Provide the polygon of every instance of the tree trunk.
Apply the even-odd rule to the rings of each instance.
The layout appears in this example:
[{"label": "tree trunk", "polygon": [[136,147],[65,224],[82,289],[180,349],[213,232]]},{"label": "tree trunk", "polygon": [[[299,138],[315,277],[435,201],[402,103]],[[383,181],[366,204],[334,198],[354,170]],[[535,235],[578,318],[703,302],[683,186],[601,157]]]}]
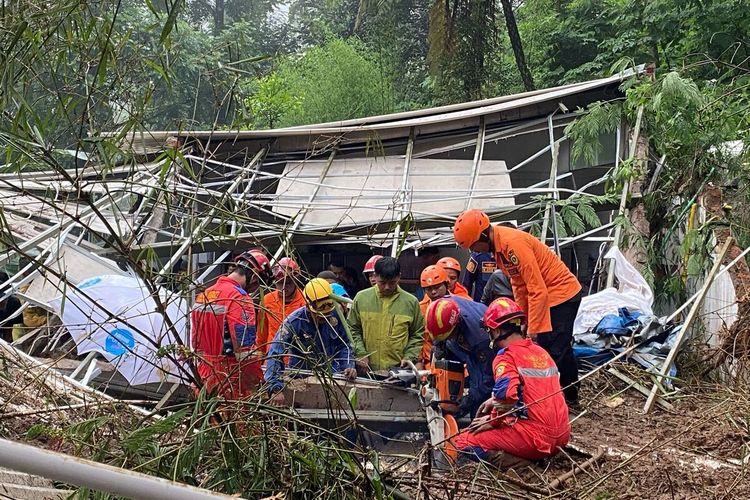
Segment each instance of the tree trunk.
[{"label": "tree trunk", "polygon": [[225,0],[215,0],[214,19],[215,22],[214,29],[215,34],[219,34],[224,30],[225,24]]},{"label": "tree trunk", "polygon": [[634,172],[630,184],[629,195],[634,203],[628,215],[633,233],[628,235],[628,243],[622,250],[625,257],[639,272],[643,273],[647,266],[648,260],[647,245],[651,238],[650,223],[646,213],[645,205],[642,198],[647,174],[648,140],[641,135],[636,142]]},{"label": "tree trunk", "polygon": [[511,0],[501,0],[508,33],[518,69],[520,73],[525,89],[528,91],[534,90],[535,87],[532,76],[528,68],[523,51],[522,42],[518,30],[511,2]]}]

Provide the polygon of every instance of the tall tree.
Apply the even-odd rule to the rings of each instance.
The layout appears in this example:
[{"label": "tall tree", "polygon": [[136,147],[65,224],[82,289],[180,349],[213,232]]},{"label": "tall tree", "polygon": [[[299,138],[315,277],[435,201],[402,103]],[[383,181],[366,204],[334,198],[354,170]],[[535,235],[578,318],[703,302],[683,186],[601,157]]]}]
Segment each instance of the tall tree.
[{"label": "tall tree", "polygon": [[528,91],[535,89],[534,81],[525,59],[522,42],[517,25],[512,5],[511,0],[501,0],[505,20],[511,45],[514,55],[517,67],[521,76],[525,89]]}]

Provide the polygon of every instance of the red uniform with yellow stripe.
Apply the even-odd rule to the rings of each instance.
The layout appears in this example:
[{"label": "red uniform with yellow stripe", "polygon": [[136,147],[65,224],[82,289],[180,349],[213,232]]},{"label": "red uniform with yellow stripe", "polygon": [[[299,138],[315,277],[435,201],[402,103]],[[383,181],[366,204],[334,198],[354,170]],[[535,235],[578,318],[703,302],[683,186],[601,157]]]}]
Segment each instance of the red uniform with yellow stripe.
[{"label": "red uniform with yellow stripe", "polygon": [[196,298],[196,303],[191,314],[191,344],[198,356],[197,370],[207,391],[220,394],[228,399],[236,399],[250,396],[258,386],[262,378],[261,363],[259,357],[254,355],[256,348],[256,331],[254,305],[251,298],[238,282],[227,276],[219,277],[215,284]]},{"label": "red uniform with yellow stripe", "polygon": [[527,314],[528,333],[533,334],[547,333],[553,331],[550,315],[550,308],[561,304],[577,295],[581,290],[581,286],[577,279],[555,253],[540,241],[529,233],[513,228],[501,226],[493,226],[493,243],[495,250],[496,263],[510,279],[515,300]]},{"label": "red uniform with yellow stripe", "polygon": [[[488,452],[503,451],[522,458],[533,460],[557,454],[558,448],[566,445],[570,436],[568,409],[560,387],[558,370],[553,360],[546,351],[527,338],[513,343],[505,349],[500,351],[493,362],[494,377],[493,400],[495,407],[491,415],[494,429],[474,434],[464,431],[455,438],[454,443],[458,449],[484,458]],[[499,416],[513,410],[508,416]]]}]

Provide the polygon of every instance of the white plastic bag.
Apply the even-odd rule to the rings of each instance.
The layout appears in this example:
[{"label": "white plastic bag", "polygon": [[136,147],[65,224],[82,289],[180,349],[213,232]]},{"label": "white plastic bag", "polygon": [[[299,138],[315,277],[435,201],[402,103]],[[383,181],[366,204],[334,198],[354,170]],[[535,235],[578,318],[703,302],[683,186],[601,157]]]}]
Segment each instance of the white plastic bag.
[{"label": "white plastic bag", "polygon": [[607,288],[597,293],[582,298],[580,307],[574,323],[573,335],[584,334],[595,326],[606,314],[617,314],[619,308],[625,307],[632,311],[638,311],[644,314],[653,314],[653,293],[648,284],[642,276],[626,259],[616,246],[607,252],[603,259],[615,259],[615,274],[620,286],[619,290],[613,287]]}]

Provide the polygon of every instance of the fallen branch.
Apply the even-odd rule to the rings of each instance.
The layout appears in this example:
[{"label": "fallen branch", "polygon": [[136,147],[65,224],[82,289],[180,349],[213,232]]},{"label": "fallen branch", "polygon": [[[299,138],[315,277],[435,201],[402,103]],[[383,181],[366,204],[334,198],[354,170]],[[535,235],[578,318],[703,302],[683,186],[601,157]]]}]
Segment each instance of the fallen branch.
[{"label": "fallen branch", "polygon": [[604,449],[600,448],[598,452],[592,457],[580,464],[575,464],[573,469],[557,477],[556,479],[549,483],[549,488],[553,490],[563,486],[565,482],[576,474],[576,472],[582,471],[589,467],[601,459],[604,455]]}]

